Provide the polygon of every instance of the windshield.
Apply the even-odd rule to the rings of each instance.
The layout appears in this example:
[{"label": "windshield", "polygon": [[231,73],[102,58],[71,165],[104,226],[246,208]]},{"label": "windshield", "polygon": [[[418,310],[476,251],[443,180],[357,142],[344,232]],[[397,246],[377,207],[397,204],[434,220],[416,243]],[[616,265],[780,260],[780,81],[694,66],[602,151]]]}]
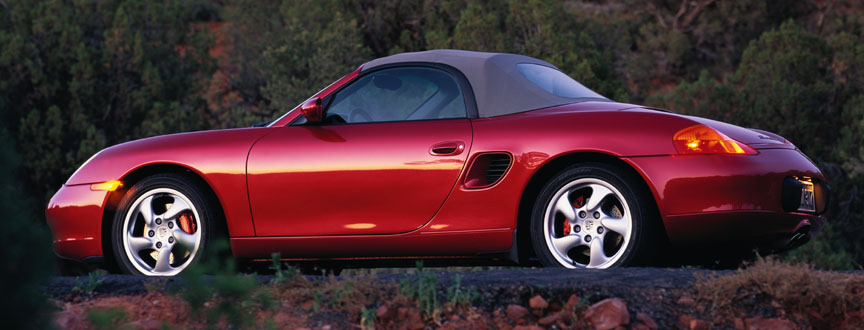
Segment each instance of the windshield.
[{"label": "windshield", "polygon": [[[270,127],[284,118],[290,114],[295,110],[301,107],[308,99],[302,102],[290,110],[280,116],[274,120],[268,122],[257,124],[252,127]],[[346,75],[334,81],[313,95],[318,95],[322,92],[343,79]]]}]

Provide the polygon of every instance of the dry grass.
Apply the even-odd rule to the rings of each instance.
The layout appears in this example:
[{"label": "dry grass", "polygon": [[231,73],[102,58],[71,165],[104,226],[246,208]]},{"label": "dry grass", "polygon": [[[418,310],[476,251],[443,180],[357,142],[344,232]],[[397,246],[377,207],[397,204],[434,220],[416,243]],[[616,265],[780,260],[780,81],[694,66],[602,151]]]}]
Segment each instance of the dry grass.
[{"label": "dry grass", "polygon": [[772,258],[760,259],[755,263],[737,271],[735,274],[722,276],[714,275],[699,277],[695,285],[697,299],[711,312],[726,317],[744,317],[739,312],[742,305],[757,303],[767,303],[781,314],[791,313],[790,317],[799,322],[805,322],[816,328],[843,328],[860,326],[861,319],[864,314],[864,275],[857,273],[844,273],[820,271],[807,264],[797,264],[782,262]]}]

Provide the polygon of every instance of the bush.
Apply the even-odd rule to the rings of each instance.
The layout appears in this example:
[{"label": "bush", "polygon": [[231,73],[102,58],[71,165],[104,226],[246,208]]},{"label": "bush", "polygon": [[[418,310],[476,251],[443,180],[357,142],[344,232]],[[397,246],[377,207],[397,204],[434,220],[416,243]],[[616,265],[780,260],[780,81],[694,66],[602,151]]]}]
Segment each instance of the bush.
[{"label": "bush", "polygon": [[699,278],[695,286],[697,298],[714,312],[739,317],[743,315],[735,315],[735,307],[744,301],[755,297],[766,303],[774,302],[777,309],[781,309],[818,329],[837,329],[854,321],[855,313],[860,312],[864,306],[864,276],[853,273],[842,273],[818,271],[808,264],[784,263],[771,258],[757,260],[755,264],[739,270],[734,274],[723,276],[716,275]]},{"label": "bush", "polygon": [[4,326],[11,329],[27,328],[38,329],[47,327],[48,304],[40,291],[40,287],[52,273],[52,257],[49,251],[51,240],[44,226],[34,225],[34,220],[27,213],[31,201],[21,192],[20,187],[15,181],[18,165],[18,157],[13,148],[5,142],[10,140],[8,133],[0,126],[0,166],[0,191],[0,207],[3,211],[3,230],[0,230],[0,238],[4,245],[0,252],[0,291],[4,296],[0,303],[0,319],[4,320]]},{"label": "bush", "polygon": [[[182,273],[184,286],[182,294],[184,298],[189,305],[194,315],[203,316],[209,327],[224,327],[221,322],[225,322],[230,328],[247,328],[260,324],[256,318],[258,312],[262,310],[266,311],[275,305],[272,295],[267,288],[261,286],[256,276],[237,273],[234,258],[213,258],[208,262],[192,265]],[[208,255],[228,255],[228,241],[216,241]]]}]

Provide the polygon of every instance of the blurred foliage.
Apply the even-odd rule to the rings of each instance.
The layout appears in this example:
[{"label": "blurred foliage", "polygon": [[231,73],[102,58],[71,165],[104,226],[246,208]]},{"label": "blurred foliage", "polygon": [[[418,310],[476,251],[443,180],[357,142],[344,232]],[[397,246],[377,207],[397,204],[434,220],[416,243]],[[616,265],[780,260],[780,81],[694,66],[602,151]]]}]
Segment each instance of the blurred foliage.
[{"label": "blurred foliage", "polygon": [[813,249],[800,249],[794,257],[810,260],[844,260],[842,268],[864,263],[864,101],[864,4],[854,0],[801,1],[655,0],[641,1],[515,0],[336,0],[308,1],[200,0],[130,1],[54,0],[37,1],[5,0],[0,5],[0,114],[26,167],[15,184],[36,200],[32,213],[37,215],[58,186],[86,159],[105,146],[147,136],[200,129],[240,127],[275,118],[367,60],[396,53],[441,48],[518,53],[547,60],[587,86],[617,101],[640,103],[777,132],[798,145],[825,171],[835,192],[829,217],[833,234],[815,240]]},{"label": "blurred foliage", "polygon": [[87,312],[87,320],[94,329],[104,330],[117,329],[121,329],[124,324],[128,321],[129,316],[125,308],[117,307],[110,307],[104,308],[96,308],[92,309]]},{"label": "blurred foliage", "polygon": [[0,233],[4,246],[0,251],[0,289],[5,298],[0,301],[0,319],[4,320],[4,327],[11,329],[39,329],[49,327],[46,315],[50,309],[49,304],[40,293],[40,287],[52,273],[51,255],[50,251],[51,241],[46,227],[33,225],[36,220],[29,214],[31,199],[20,193],[21,185],[14,180],[19,169],[19,157],[10,141],[14,141],[0,123],[0,174],[0,207],[3,211],[3,228]]},{"label": "blurred foliage", "polygon": [[851,270],[857,268],[861,268],[856,263],[848,249],[845,245],[840,232],[835,230],[838,226],[828,221],[822,233],[816,236],[813,240],[793,251],[789,259],[794,262],[810,264],[818,269],[845,270]]},{"label": "blurred foliage", "polygon": [[207,256],[222,256],[205,260],[191,266],[182,273],[183,283],[182,296],[192,310],[193,316],[203,317],[209,327],[225,327],[226,323],[229,328],[249,328],[256,324],[257,311],[271,309],[277,304],[270,291],[262,286],[255,275],[239,274],[236,270],[235,260],[229,257],[229,243],[225,240],[214,242],[208,249]]}]

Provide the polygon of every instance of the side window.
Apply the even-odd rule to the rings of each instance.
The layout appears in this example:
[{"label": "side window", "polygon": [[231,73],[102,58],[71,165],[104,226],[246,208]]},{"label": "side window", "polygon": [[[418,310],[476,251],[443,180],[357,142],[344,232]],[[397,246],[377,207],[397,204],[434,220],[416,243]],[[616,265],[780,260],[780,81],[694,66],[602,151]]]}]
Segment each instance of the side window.
[{"label": "side window", "polygon": [[516,65],[517,69],[524,77],[537,86],[549,93],[560,97],[569,98],[606,98],[589,89],[562,72],[552,68],[541,65],[528,63],[520,63]]},{"label": "side window", "polygon": [[467,117],[464,99],[458,84],[452,76],[443,70],[423,67],[407,67],[381,70],[364,76],[337,93],[325,112],[325,122],[331,124],[379,122],[463,118]]}]

